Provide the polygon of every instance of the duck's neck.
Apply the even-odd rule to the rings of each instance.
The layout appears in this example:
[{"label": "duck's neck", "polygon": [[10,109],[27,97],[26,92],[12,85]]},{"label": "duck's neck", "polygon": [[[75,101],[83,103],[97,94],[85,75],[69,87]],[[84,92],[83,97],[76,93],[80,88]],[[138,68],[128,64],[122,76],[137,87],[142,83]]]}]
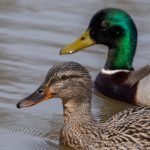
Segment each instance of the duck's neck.
[{"label": "duck's neck", "polygon": [[[64,124],[60,134],[60,142],[64,145],[70,146],[71,147],[75,149],[90,149],[88,144],[89,140],[86,140],[91,138],[95,141],[97,139],[102,139],[102,133],[104,129],[104,128],[103,124],[101,129],[100,126],[100,124],[95,121],[91,113],[91,97],[86,97],[88,98],[83,98],[77,99],[73,98],[68,100],[67,101],[63,100],[64,110]],[[93,143],[94,142],[90,143],[93,144]]]},{"label": "duck's neck", "polygon": [[85,99],[85,96],[82,100],[80,97],[80,100],[79,100],[75,98],[74,98],[67,100],[63,100],[63,104],[64,116],[64,121],[66,124],[72,122],[72,121],[77,123],[77,122],[81,123],[83,120],[83,118],[87,120],[88,119],[92,119],[91,108],[91,97],[86,97]]},{"label": "duck's neck", "polygon": [[105,69],[110,70],[122,69],[131,70],[133,69],[132,64],[134,56],[136,50],[137,40],[137,32],[135,27],[131,28],[129,28],[125,29],[125,31],[122,37],[117,40],[113,46],[110,46],[109,49],[108,57],[105,65]]}]

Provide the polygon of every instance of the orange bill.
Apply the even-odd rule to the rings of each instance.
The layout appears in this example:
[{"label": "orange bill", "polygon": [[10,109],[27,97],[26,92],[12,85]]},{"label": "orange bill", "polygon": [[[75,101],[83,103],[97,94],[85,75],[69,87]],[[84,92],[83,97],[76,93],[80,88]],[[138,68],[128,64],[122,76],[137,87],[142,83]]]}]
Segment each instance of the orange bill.
[{"label": "orange bill", "polygon": [[28,107],[35,105],[45,100],[47,100],[53,97],[53,95],[48,87],[43,87],[45,88],[41,87],[37,89],[34,93],[20,101],[20,102],[17,103],[17,108]]}]

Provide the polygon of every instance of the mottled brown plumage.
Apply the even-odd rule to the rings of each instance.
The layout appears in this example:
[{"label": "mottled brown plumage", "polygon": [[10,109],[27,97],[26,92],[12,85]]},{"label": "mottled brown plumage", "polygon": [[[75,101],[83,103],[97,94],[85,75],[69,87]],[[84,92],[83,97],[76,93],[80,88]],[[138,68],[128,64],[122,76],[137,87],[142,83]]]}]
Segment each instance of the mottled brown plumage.
[{"label": "mottled brown plumage", "polygon": [[77,63],[73,62],[67,62],[62,64],[54,66],[48,73],[46,78],[44,82],[37,91],[17,104],[18,108],[25,107],[35,104],[40,101],[45,100],[44,95],[48,95],[47,89],[51,93],[49,97],[58,97],[62,99],[64,114],[64,124],[60,133],[60,143],[65,145],[71,147],[76,150],[146,150],[150,149],[150,107],[138,107],[129,109],[119,113],[114,116],[104,123],[100,123],[95,120],[92,115],[91,110],[92,84],[90,76],[87,71],[87,70]]}]

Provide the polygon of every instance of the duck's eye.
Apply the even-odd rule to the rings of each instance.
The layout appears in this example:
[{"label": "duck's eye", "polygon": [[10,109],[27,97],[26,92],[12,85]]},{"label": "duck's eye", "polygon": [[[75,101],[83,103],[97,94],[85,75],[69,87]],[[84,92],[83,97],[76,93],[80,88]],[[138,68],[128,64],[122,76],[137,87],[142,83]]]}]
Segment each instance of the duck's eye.
[{"label": "duck's eye", "polygon": [[40,94],[43,94],[44,92],[44,88],[43,90],[42,88],[38,90],[39,95]]},{"label": "duck's eye", "polygon": [[107,25],[106,21],[102,21],[101,24],[102,27],[106,27]]},{"label": "duck's eye", "polygon": [[69,76],[63,75],[61,76],[61,80],[66,80],[68,77]]}]

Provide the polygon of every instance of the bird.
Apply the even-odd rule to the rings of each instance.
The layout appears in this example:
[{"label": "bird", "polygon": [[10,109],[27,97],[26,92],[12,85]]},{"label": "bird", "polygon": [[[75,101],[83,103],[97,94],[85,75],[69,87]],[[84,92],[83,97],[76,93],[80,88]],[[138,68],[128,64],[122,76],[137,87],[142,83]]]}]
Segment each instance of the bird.
[{"label": "bird", "polygon": [[137,29],[135,24],[133,20],[130,15],[126,12],[120,9],[116,8],[106,8],[97,12],[92,18],[87,29],[78,40],[60,50],[60,55],[67,54],[71,54],[85,48],[93,45],[98,44],[106,45],[108,48],[108,54],[106,62],[104,66],[100,71],[97,76],[95,80],[95,89],[99,92],[107,96],[121,101],[143,106],[144,105],[150,106],[150,63],[144,66],[137,70],[135,70],[132,64],[136,50],[137,42]]},{"label": "bird", "polygon": [[69,61],[54,65],[48,72],[44,81],[35,92],[18,102],[16,105],[18,108],[29,107],[39,103],[45,100],[54,98],[55,99],[59,98],[62,100],[64,121],[63,126],[60,132],[60,144],[67,146],[76,150],[117,150],[115,149],[124,150],[135,149],[142,150],[146,150],[150,149],[150,106],[136,106],[123,111],[115,115],[105,122],[100,122],[93,117],[91,110],[92,88],[92,82],[91,77],[87,70],[82,66],[78,63]]}]

